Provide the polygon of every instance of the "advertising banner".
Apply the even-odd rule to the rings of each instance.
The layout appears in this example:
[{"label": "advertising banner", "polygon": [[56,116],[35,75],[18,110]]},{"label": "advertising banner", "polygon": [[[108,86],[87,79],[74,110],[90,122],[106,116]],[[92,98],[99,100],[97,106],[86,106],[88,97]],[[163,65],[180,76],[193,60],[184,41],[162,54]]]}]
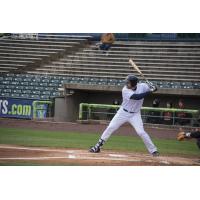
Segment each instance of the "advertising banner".
[{"label": "advertising banner", "polygon": [[31,119],[33,116],[33,101],[35,100],[25,99],[18,99],[8,98],[0,97],[0,117],[13,118],[18,118]]}]

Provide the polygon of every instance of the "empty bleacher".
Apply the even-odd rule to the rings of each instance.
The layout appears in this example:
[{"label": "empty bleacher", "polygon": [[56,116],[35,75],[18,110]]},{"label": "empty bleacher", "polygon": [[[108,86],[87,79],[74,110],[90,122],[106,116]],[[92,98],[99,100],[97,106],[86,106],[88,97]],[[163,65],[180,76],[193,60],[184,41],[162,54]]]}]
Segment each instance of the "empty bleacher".
[{"label": "empty bleacher", "polygon": [[97,49],[95,43],[86,43],[91,36],[83,35],[69,35],[65,34],[61,35],[53,34],[39,34],[39,38],[32,40],[6,37],[0,40],[0,71],[2,72],[0,78],[0,92],[1,96],[5,96],[26,98],[47,99],[59,95],[58,89],[64,83],[91,85],[120,86],[124,85],[124,78],[131,73],[138,75],[130,66],[127,59],[132,58],[142,71],[147,78],[163,89],[169,88],[176,89],[200,89],[200,42],[170,42],[120,41],[116,41],[114,45],[109,51],[108,55]]},{"label": "empty bleacher", "polygon": [[87,39],[85,38],[77,38],[69,37],[71,38],[65,37],[61,37],[54,35],[45,34],[36,39],[20,39],[12,36],[4,37],[0,39],[0,72],[9,72],[14,70],[18,72],[21,70],[22,72],[26,72],[27,70],[34,69],[34,67],[39,67],[44,64],[52,61],[57,59],[67,53],[71,53],[78,48],[82,46]]},{"label": "empty bleacher", "polygon": [[72,55],[68,55],[52,63],[36,69],[33,73],[57,74],[65,76],[72,76],[86,78],[91,77],[99,79],[115,79],[120,81],[124,79],[124,77],[131,73],[138,75],[136,71],[133,71],[128,62],[128,58],[133,58],[136,63],[144,73],[147,78],[158,83],[158,84],[162,82],[161,87],[183,88],[195,88],[199,87],[200,75],[200,43],[190,42],[185,43],[179,42],[123,42],[116,42],[107,55],[102,52],[103,51],[98,50],[94,44],[90,45],[88,48],[84,48]]},{"label": "empty bleacher", "polygon": [[69,55],[76,51],[83,46],[87,45],[88,38],[91,36],[86,36],[64,35],[65,36],[54,34],[41,34],[36,38],[23,38],[12,36],[7,36],[0,39],[0,96],[7,97],[27,98],[40,99],[48,99],[59,95],[58,88],[62,86],[62,82],[65,77],[50,76],[42,75],[32,75],[27,73],[27,71],[42,67],[45,64],[50,64],[52,61],[57,60],[65,55]]}]

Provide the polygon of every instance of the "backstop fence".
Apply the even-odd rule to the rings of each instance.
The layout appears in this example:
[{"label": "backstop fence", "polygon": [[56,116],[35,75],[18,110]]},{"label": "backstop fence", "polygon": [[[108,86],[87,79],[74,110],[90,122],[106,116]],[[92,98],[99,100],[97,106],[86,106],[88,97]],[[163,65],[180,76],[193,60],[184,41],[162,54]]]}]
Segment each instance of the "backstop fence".
[{"label": "backstop fence", "polygon": [[[186,126],[199,127],[200,125],[199,114],[199,110],[186,109],[166,108],[143,107],[142,107],[141,112],[142,118],[145,124],[146,123],[155,124],[176,125]],[[110,121],[116,113],[120,106],[118,105],[97,104],[93,104],[81,103],[79,106],[79,120],[89,121],[94,120],[101,120]]]}]

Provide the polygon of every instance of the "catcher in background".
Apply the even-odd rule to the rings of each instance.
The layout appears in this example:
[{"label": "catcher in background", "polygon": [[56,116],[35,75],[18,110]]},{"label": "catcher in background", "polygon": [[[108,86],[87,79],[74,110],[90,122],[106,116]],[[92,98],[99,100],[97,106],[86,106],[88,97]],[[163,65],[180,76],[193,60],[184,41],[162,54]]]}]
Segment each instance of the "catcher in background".
[{"label": "catcher in background", "polygon": [[197,139],[197,145],[200,150],[200,130],[197,129],[197,130],[190,132],[183,132],[183,131],[178,133],[177,138],[178,141],[183,141],[185,139],[189,139],[193,138]]}]

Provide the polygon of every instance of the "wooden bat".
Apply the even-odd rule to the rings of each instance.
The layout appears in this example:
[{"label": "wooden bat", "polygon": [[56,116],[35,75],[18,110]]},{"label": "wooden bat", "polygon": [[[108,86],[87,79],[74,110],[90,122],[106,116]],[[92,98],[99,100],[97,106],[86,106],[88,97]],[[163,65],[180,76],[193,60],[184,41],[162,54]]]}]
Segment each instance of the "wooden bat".
[{"label": "wooden bat", "polygon": [[130,57],[129,62],[133,68],[134,69],[135,69],[146,82],[148,84],[151,86],[153,85],[144,75],[135,63]]}]

